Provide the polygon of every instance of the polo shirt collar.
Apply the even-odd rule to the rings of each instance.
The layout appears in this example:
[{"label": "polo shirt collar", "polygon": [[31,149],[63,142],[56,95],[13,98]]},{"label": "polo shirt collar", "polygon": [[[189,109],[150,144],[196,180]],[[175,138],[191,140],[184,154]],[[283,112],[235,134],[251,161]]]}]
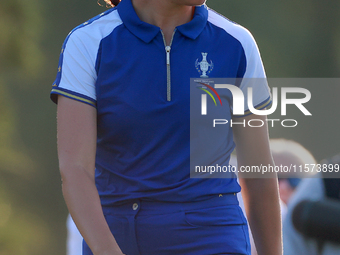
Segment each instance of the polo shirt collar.
[{"label": "polo shirt collar", "polygon": [[[133,7],[131,0],[122,0],[118,6],[117,5],[118,12],[124,24],[129,31],[142,40],[146,43],[151,42],[156,35],[160,32],[160,28],[156,26],[147,23],[140,20]],[[195,40],[198,36],[203,30],[206,24],[208,17],[208,11],[206,5],[196,6],[194,16],[192,20],[187,23],[177,27],[178,31],[185,36]]]},{"label": "polo shirt collar", "polygon": [[204,4],[205,5],[197,6],[195,8],[195,12],[193,18],[190,22],[187,23],[177,27],[177,30],[182,34],[187,37],[192,39],[196,39],[201,33],[205,27],[208,19],[208,10],[206,5]]}]

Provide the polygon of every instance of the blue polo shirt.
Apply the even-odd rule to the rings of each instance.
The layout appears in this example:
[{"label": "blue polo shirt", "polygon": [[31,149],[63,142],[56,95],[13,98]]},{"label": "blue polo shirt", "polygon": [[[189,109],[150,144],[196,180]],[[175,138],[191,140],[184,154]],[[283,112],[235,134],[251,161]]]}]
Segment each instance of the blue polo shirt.
[{"label": "blue polo shirt", "polygon": [[[62,48],[56,80],[52,86],[51,99],[57,103],[57,95],[62,95],[96,107],[98,132],[96,160],[96,184],[103,206],[135,199],[142,199],[179,202],[200,200],[214,194],[239,192],[240,188],[236,179],[190,178],[190,79],[204,75],[212,78],[217,77],[249,78],[253,77],[264,78],[265,74],[256,43],[248,31],[203,5],[197,6],[192,20],[188,23],[177,27],[174,33],[171,45],[165,45],[161,28],[140,21],[130,0],[123,0],[118,6],[107,11],[75,28],[67,37]],[[234,148],[231,128],[218,142],[223,146],[216,146],[217,154],[224,154],[224,163],[228,165],[229,157]],[[270,103],[269,87],[264,86],[257,89],[254,96],[254,105],[264,107]],[[206,72],[199,65],[203,57],[202,53],[208,53],[205,57],[209,67]],[[242,90],[247,89],[247,85],[240,84]]]}]

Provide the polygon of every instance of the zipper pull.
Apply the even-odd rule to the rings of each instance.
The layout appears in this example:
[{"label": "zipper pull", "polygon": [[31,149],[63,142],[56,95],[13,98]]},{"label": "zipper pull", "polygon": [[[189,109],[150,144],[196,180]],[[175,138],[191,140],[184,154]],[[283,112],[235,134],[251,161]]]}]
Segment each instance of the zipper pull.
[{"label": "zipper pull", "polygon": [[166,61],[167,65],[170,65],[170,53],[171,47],[170,46],[166,46],[165,48],[166,52]]}]

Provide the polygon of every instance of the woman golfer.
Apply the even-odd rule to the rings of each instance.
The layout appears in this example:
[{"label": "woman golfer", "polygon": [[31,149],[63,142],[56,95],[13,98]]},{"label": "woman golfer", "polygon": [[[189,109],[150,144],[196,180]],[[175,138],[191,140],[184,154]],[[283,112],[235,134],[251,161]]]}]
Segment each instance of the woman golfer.
[{"label": "woman golfer", "polygon": [[[250,249],[246,220],[239,207],[236,195],[241,189],[235,178],[190,178],[190,144],[199,137],[190,137],[190,118],[197,118],[190,114],[190,79],[240,78],[239,90],[247,91],[246,79],[266,77],[255,40],[246,29],[230,21],[207,7],[204,0],[122,0],[117,6],[75,28],[66,39],[61,52],[57,77],[52,89],[51,98],[58,103],[58,150],[63,192],[69,210],[84,239],[83,254],[106,255],[175,255],[250,254]],[[259,255],[282,255],[277,179],[259,179],[241,178],[240,181],[250,223]],[[236,146],[240,166],[264,165],[273,164],[269,149],[266,125],[256,128],[240,125],[235,125],[224,130],[222,134],[211,138],[216,145],[205,152],[210,154],[209,162],[228,165],[230,154]],[[265,84],[253,89],[253,105],[260,109],[270,105],[269,89]],[[245,115],[236,122],[248,121],[253,115]],[[220,101],[227,107],[230,103],[223,96]],[[228,112],[225,117],[230,121],[235,117]],[[265,122],[265,116],[255,116]],[[208,105],[208,110],[215,109]]]}]

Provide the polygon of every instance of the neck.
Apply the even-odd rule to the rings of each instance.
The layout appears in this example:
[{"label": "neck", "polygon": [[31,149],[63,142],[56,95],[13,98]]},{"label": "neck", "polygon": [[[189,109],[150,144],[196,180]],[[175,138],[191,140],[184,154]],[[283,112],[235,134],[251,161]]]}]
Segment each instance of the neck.
[{"label": "neck", "polygon": [[169,45],[174,29],[178,26],[186,23],[190,21],[192,17],[193,6],[185,5],[181,4],[177,4],[170,0],[132,0],[132,3],[137,14],[141,20],[147,23],[160,27],[163,32],[167,45]]}]

